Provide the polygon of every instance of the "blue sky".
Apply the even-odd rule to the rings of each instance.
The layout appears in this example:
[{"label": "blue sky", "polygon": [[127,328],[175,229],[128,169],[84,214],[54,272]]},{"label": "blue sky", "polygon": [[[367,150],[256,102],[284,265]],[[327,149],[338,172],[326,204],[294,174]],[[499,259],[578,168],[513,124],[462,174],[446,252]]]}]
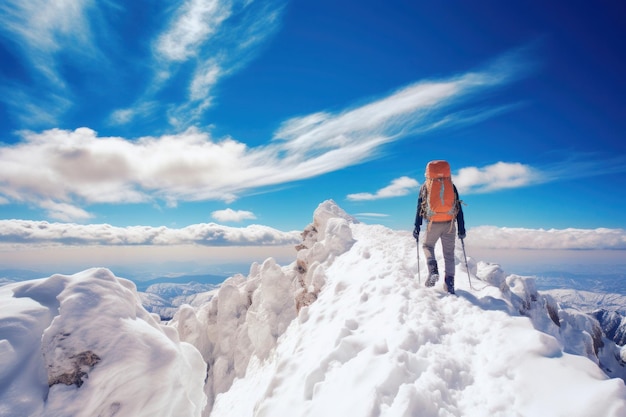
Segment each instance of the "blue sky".
[{"label": "blue sky", "polygon": [[[130,227],[177,230],[213,222],[238,231],[256,223],[286,232],[305,228],[318,204],[330,198],[361,220],[411,230],[417,192],[428,160],[448,159],[463,199],[468,227],[543,229],[617,229],[619,237],[608,249],[626,248],[622,210],[626,202],[623,186],[626,179],[626,91],[625,6],[622,1],[476,2],[223,0],[103,2],[72,0],[61,2],[7,0],[0,5],[0,218],[6,228],[0,235],[6,244],[42,243],[22,230],[42,222],[83,225],[82,234],[106,224],[130,235]],[[76,242],[50,237],[46,242],[71,245]],[[121,244],[134,241],[126,235]]]}]

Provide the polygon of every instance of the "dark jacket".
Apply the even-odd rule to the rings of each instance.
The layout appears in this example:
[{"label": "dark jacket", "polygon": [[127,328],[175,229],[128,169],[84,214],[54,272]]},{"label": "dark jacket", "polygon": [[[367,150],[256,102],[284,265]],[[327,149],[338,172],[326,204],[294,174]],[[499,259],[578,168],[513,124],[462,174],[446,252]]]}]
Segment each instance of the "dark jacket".
[{"label": "dark jacket", "polygon": [[[417,205],[416,215],[415,222],[415,228],[418,234],[422,224],[423,217],[422,208],[422,202],[424,198],[426,198],[427,189],[424,183],[420,190]],[[459,198],[458,192],[455,186],[453,184],[455,196],[457,201],[458,211],[456,217],[457,224],[458,228],[458,236],[465,236],[466,232],[465,228],[464,217],[461,201]]]}]

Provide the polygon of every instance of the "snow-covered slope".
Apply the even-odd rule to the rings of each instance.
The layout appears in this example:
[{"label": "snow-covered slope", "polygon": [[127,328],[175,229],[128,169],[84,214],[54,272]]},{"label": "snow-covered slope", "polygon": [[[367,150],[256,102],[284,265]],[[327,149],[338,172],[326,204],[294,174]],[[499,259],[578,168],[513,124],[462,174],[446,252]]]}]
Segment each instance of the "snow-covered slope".
[{"label": "snow-covered slope", "polygon": [[202,388],[206,366],[196,348],[179,340],[175,329],[161,325],[158,318],[151,315],[142,307],[133,282],[114,277],[108,269],[91,269],[71,276],[55,275],[48,278],[0,286],[0,417],[28,417],[161,416],[200,416],[206,400]]},{"label": "snow-covered slope", "polygon": [[606,336],[620,346],[626,345],[626,318],[618,313],[601,309],[593,313],[600,323]]},{"label": "snow-covered slope", "polygon": [[[625,352],[604,336],[598,319],[571,306],[562,306],[551,295],[538,292],[533,279],[505,273],[499,266],[468,259],[471,287],[462,252],[457,248],[457,296],[446,295],[440,286],[424,288],[425,260],[418,275],[415,241],[409,233],[356,222],[332,201],[325,201],[315,211],[312,224],[304,230],[294,263],[282,267],[272,259],[251,266],[249,276],[233,276],[211,293],[202,293],[196,305],[182,305],[166,327],[144,309],[133,283],[113,276],[107,269],[91,269],[78,274],[4,285],[0,291],[0,416],[113,416],[117,417],[160,416],[249,417],[254,416],[390,416],[503,416],[626,417]],[[471,251],[471,235],[467,240],[468,255]]]},{"label": "snow-covered slope", "polygon": [[[622,354],[626,356],[626,326],[626,296],[612,293],[595,292],[567,289],[546,290],[545,292],[557,300],[563,309],[572,309],[584,312],[595,317],[598,321],[602,329],[605,336],[619,346],[622,346]],[[626,363],[626,357],[621,361]]]}]

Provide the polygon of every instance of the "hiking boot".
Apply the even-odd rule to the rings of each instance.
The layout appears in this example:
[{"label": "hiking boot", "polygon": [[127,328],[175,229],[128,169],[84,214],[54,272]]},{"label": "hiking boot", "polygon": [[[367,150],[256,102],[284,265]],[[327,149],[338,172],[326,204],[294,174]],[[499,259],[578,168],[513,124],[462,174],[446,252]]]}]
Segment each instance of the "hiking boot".
[{"label": "hiking boot", "polygon": [[446,276],[444,280],[444,289],[450,294],[455,294],[454,283],[454,276]]},{"label": "hiking boot", "polygon": [[429,276],[426,281],[425,285],[426,287],[430,287],[434,286],[437,281],[438,281],[439,277],[437,262],[434,260],[428,261]]},{"label": "hiking boot", "polygon": [[428,287],[432,287],[435,285],[439,278],[439,275],[437,274],[430,274],[425,283],[425,286]]}]

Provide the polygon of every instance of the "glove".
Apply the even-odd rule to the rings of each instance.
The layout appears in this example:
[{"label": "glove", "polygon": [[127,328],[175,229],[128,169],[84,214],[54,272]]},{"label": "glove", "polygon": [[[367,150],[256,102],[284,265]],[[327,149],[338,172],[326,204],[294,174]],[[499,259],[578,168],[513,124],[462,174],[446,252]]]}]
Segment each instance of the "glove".
[{"label": "glove", "polygon": [[413,237],[417,240],[415,241],[419,240],[419,235],[420,231],[419,227],[415,227],[414,231],[413,232]]},{"label": "glove", "polygon": [[460,232],[458,235],[459,239],[463,240],[466,236],[465,232]]}]

